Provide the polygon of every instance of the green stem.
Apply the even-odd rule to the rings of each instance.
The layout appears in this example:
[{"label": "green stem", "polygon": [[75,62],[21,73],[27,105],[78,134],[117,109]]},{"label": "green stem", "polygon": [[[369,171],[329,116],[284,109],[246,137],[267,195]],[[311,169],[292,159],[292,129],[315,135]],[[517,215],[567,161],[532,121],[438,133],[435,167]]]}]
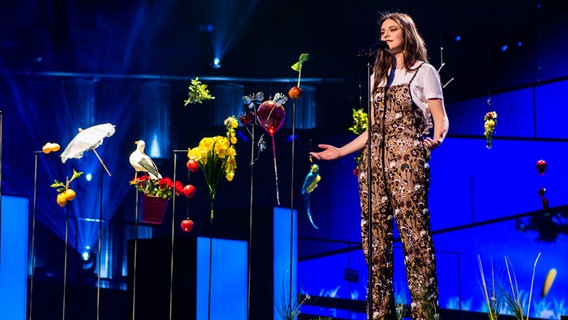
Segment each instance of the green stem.
[{"label": "green stem", "polygon": [[214,218],[214,209],[215,193],[213,193],[211,194],[210,205],[210,222],[211,224]]}]

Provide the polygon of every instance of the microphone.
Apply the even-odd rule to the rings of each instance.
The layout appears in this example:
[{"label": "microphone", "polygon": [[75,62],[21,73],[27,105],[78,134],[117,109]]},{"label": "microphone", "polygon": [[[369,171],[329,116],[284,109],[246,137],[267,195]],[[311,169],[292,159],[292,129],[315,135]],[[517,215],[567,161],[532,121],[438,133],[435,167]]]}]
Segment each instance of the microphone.
[{"label": "microphone", "polygon": [[389,48],[388,44],[384,41],[379,41],[379,42],[359,50],[357,55],[360,57],[368,57],[374,54],[378,50],[383,49],[387,49]]}]

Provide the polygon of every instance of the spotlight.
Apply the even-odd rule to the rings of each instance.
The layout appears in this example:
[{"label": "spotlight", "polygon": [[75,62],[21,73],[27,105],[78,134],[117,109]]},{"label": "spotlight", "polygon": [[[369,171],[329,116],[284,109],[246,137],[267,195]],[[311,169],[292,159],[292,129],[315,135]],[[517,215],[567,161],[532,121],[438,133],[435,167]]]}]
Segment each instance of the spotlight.
[{"label": "spotlight", "polygon": [[455,37],[455,41],[457,42],[461,41],[461,35],[460,37],[459,35]]},{"label": "spotlight", "polygon": [[96,253],[92,251],[90,246],[86,246],[85,249],[81,255],[82,261],[82,269],[89,273],[93,272],[95,270],[96,264],[96,257],[97,257]]},{"label": "spotlight", "polygon": [[212,68],[217,69],[221,68],[221,63],[220,58],[216,57],[213,60],[213,61],[211,65]]},{"label": "spotlight", "polygon": [[85,177],[87,181],[91,181],[92,179],[92,174],[89,173],[85,175]]},{"label": "spotlight", "polygon": [[504,45],[501,47],[501,51],[504,52],[508,49],[508,45]]},{"label": "spotlight", "polygon": [[90,252],[86,251],[82,253],[82,258],[85,262],[89,260],[90,256]]},{"label": "spotlight", "polygon": [[83,261],[87,262],[90,259],[91,255],[91,250],[90,246],[86,246],[84,251],[83,252],[81,256],[83,260]]}]

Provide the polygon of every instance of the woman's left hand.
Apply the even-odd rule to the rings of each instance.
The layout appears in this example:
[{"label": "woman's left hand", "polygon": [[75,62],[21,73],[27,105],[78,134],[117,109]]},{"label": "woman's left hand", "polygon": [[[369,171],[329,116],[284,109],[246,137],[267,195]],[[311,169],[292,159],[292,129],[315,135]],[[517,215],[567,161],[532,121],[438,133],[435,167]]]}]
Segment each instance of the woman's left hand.
[{"label": "woman's left hand", "polygon": [[443,139],[446,129],[443,129],[442,132],[437,135],[436,134],[434,139],[428,137],[423,141],[424,146],[430,151],[438,147],[442,144]]},{"label": "woman's left hand", "polygon": [[427,137],[423,142],[424,146],[430,151],[436,148],[441,145],[442,141],[437,139],[435,140],[429,137]]}]

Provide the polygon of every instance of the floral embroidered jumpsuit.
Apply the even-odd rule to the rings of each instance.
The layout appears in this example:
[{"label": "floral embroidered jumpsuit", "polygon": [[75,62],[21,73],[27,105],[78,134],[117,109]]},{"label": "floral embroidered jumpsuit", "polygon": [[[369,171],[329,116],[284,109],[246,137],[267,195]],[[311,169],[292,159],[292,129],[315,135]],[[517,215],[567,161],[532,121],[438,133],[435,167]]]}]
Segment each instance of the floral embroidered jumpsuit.
[{"label": "floral embroidered jumpsuit", "polygon": [[407,279],[412,301],[410,310],[412,319],[420,319],[427,320],[438,319],[438,290],[435,265],[435,255],[430,230],[430,216],[427,204],[430,174],[428,164],[429,152],[423,145],[423,136],[426,126],[423,111],[413,102],[410,89],[410,84],[418,72],[419,66],[408,83],[379,88],[374,100],[375,117],[371,132],[371,165],[372,177],[371,181],[372,233],[372,260],[368,256],[368,147],[364,151],[359,174],[359,189],[361,204],[361,220],[362,244],[367,263],[372,263],[373,288],[372,293],[373,319],[396,319],[395,304],[393,289],[393,221],[395,218],[403,247]]}]

